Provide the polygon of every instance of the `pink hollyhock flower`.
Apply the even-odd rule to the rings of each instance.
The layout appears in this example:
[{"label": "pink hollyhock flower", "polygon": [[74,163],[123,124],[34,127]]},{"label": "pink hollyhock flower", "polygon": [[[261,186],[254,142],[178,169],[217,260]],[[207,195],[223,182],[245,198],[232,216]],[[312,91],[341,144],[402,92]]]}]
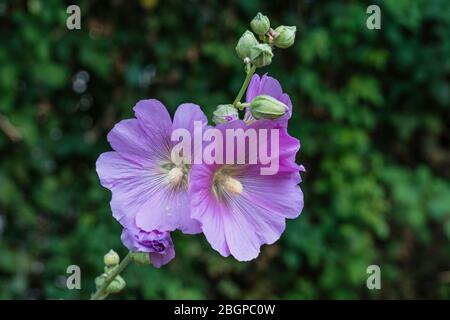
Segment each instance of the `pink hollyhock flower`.
[{"label": "pink hollyhock flower", "polygon": [[108,140],[114,151],[101,154],[97,161],[96,165],[101,184],[112,191],[111,208],[114,216],[124,227],[132,230],[137,229],[147,232],[151,232],[155,230],[168,231],[178,229],[185,233],[193,234],[201,231],[199,223],[190,218],[190,213],[188,195],[188,185],[190,166],[183,164],[177,165],[171,161],[171,155],[172,147],[177,143],[171,141],[171,134],[173,130],[180,128],[188,129],[192,134],[194,120],[200,121],[206,126],[207,118],[197,105],[188,103],[180,105],[175,113],[173,123],[168,112],[163,104],[157,100],[140,100],[133,109],[137,118],[124,120],[115,125],[108,135]]},{"label": "pink hollyhock flower", "polygon": [[[262,175],[260,170],[263,166],[259,157],[256,164],[249,162],[242,164],[194,164],[191,171],[190,193],[191,199],[191,217],[200,222],[202,230],[211,246],[223,256],[233,255],[238,261],[247,261],[257,257],[263,244],[271,244],[278,240],[285,228],[285,218],[297,218],[303,209],[303,193],[298,185],[301,180],[299,171],[305,169],[295,163],[295,156],[300,147],[299,141],[288,134],[285,128],[271,120],[258,120],[249,125],[240,119],[231,122],[219,125],[215,128],[223,132],[224,141],[223,146],[227,145],[226,129],[258,130],[270,128],[279,128],[279,171],[274,175]],[[222,154],[228,154],[225,146]],[[267,139],[271,140],[270,130]],[[236,152],[236,143],[234,149],[229,152]]]},{"label": "pink hollyhock flower", "polygon": [[158,268],[170,262],[175,256],[175,252],[173,242],[168,232],[161,232],[156,230],[149,232],[135,228],[124,228],[121,237],[122,243],[131,251],[149,253],[149,259],[153,266]]},{"label": "pink hollyhock flower", "polygon": [[[284,127],[287,127],[288,120],[289,120],[292,114],[292,103],[289,96],[285,93],[283,93],[282,88],[279,82],[275,78],[271,77],[266,74],[261,77],[255,73],[252,78],[249,84],[246,94],[246,102],[250,103],[256,96],[261,95],[268,95],[280,101],[285,104],[288,108],[288,112],[284,115],[277,119],[272,121]],[[247,108],[245,116],[245,120],[249,121],[255,121],[249,110],[249,108]]]}]

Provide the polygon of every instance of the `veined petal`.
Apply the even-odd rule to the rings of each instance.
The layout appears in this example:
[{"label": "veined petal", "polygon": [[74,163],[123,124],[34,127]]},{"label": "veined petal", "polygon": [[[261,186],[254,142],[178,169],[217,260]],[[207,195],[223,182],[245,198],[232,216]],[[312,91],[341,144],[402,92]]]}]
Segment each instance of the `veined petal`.
[{"label": "veined petal", "polygon": [[172,123],[170,115],[166,108],[159,100],[153,99],[148,99],[146,100],[140,100],[133,108],[136,118],[147,127],[171,127]]},{"label": "veined petal", "polygon": [[159,268],[164,265],[171,261],[175,256],[175,251],[173,246],[170,246],[165,254],[153,253],[149,253],[149,257],[150,261],[154,267]]},{"label": "veined petal", "polygon": [[173,129],[183,128],[188,130],[192,133],[194,130],[194,121],[201,121],[205,127],[208,121],[206,116],[203,112],[198,105],[190,103],[184,103],[179,106],[174,114]]},{"label": "veined petal", "polygon": [[136,217],[135,224],[143,230],[150,231],[155,229],[171,231],[178,229],[187,234],[195,234],[201,232],[200,225],[197,221],[191,219],[190,212],[188,194],[184,191],[171,190],[169,186],[162,186],[161,189],[151,194],[146,194],[143,198],[136,194],[136,198],[141,200],[139,207],[135,207]]},{"label": "veined petal", "polygon": [[116,152],[109,152],[101,155],[97,162],[97,171],[103,186],[109,188],[112,192],[111,209],[115,218],[126,228],[136,228],[149,232],[154,230],[167,231],[178,229],[185,233],[197,233],[201,230],[198,222],[190,218],[190,212],[187,188],[184,184],[188,178],[186,168],[178,168],[180,176],[180,181],[174,182],[170,179],[169,175],[175,164],[171,163],[171,152],[174,144],[171,140],[171,134],[174,127],[191,130],[194,120],[200,120],[206,124],[206,118],[198,106],[191,104],[182,104],[176,114],[175,127],[171,122],[170,116],[163,104],[157,100],[151,99],[139,101],[134,108],[136,119],[123,120],[115,126],[107,137]]},{"label": "veined petal", "polygon": [[[203,232],[213,248],[224,256],[233,255],[237,260],[246,261],[256,258],[260,251],[260,246],[264,244],[271,244],[278,240],[285,228],[285,219],[298,217],[303,207],[303,195],[298,184],[300,180],[299,170],[303,168],[295,163],[295,156],[300,146],[298,140],[289,136],[285,127],[275,124],[269,120],[259,120],[247,126],[243,121],[236,120],[232,122],[216,126],[217,129],[224,132],[228,129],[253,129],[257,130],[268,129],[266,137],[269,142],[275,133],[269,129],[278,129],[279,145],[278,155],[269,149],[267,153],[279,162],[279,171],[273,175],[261,175],[261,168],[268,165],[262,165],[259,155],[256,165],[251,163],[241,164],[212,165],[204,164],[194,165],[191,170],[190,200],[191,206],[191,217],[199,221]],[[272,143],[267,143],[270,148]],[[257,134],[257,140],[261,137]]]},{"label": "veined petal", "polygon": [[119,122],[114,127],[108,134],[107,138],[113,149],[119,153],[124,158],[130,161],[143,165],[149,164],[156,159],[164,158],[165,150],[170,147],[166,136],[158,132],[154,132],[150,141],[136,119],[127,119]]}]

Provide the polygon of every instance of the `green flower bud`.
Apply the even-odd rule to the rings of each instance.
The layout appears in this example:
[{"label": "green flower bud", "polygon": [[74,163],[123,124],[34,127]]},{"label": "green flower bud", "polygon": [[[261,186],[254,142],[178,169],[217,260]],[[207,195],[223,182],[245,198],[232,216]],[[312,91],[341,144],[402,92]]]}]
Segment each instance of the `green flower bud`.
[{"label": "green flower bud", "polygon": [[103,274],[95,278],[95,284],[97,289],[101,287],[104,283],[107,275],[106,274],[106,273]]},{"label": "green flower bud", "polygon": [[135,262],[139,264],[150,264],[150,260],[149,253],[141,252],[133,252],[132,254],[132,258],[133,262]]},{"label": "green flower bud", "polygon": [[[114,279],[108,286],[105,291],[109,293],[117,293],[121,291],[126,285],[126,283],[124,279],[119,275],[117,275]],[[103,274],[97,277],[96,276],[95,282],[96,288],[99,289],[105,282],[107,277],[107,273],[103,273]]]},{"label": "green flower bud", "polygon": [[257,67],[263,67],[269,65],[272,61],[273,53],[271,47],[267,44],[258,44],[254,46],[251,49],[250,57],[253,64]]},{"label": "green flower bud", "polygon": [[118,293],[124,289],[126,285],[126,283],[124,279],[119,275],[117,275],[114,279],[108,286],[106,289],[106,292],[111,293]]},{"label": "green flower bud", "polygon": [[253,99],[250,103],[250,111],[255,119],[276,119],[284,115],[288,111],[288,107],[280,101],[270,96],[266,95],[259,95]]},{"label": "green flower bud", "polygon": [[258,40],[256,38],[253,33],[247,30],[244,33],[239,40],[237,45],[235,49],[239,57],[244,60],[245,58],[250,57],[250,53],[251,49],[253,46],[258,44]]},{"label": "green flower bud", "polygon": [[270,27],[270,22],[267,16],[264,15],[259,12],[255,17],[250,23],[251,28],[255,33],[259,35],[263,35],[267,33],[269,31]]},{"label": "green flower bud", "polygon": [[287,48],[291,46],[295,41],[296,26],[280,26],[275,29],[275,32],[279,34],[275,37],[274,42],[275,46],[279,47],[280,48]]},{"label": "green flower bud", "polygon": [[119,264],[120,260],[119,256],[114,250],[110,250],[104,257],[104,264],[109,267]]},{"label": "green flower bud", "polygon": [[238,112],[234,106],[230,104],[225,104],[227,105],[219,105],[215,111],[213,112],[213,116],[212,118],[213,122],[217,124],[230,122],[239,118],[239,116]]}]

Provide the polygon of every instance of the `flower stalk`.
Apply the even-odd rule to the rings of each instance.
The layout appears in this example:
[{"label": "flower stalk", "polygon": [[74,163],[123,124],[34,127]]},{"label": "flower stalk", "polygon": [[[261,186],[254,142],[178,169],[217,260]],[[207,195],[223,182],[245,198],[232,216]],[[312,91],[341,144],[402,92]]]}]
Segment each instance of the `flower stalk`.
[{"label": "flower stalk", "polygon": [[91,300],[102,300],[106,298],[109,294],[110,293],[106,291],[108,287],[111,283],[132,261],[132,254],[134,254],[130,251],[120,263],[120,264],[111,270],[107,275],[104,282],[96,291],[91,297]]},{"label": "flower stalk", "polygon": [[[243,217],[248,215],[245,207],[254,208],[252,202],[242,206],[242,191],[250,192],[240,180],[243,176],[249,181],[254,178],[253,171],[213,171],[204,163],[192,170],[174,160],[164,144],[155,145],[172,160],[161,164],[159,156],[152,156],[148,159],[152,164],[152,174],[164,188],[153,188],[149,193],[150,186],[147,173],[143,176],[141,172],[148,172],[147,166],[135,170],[135,163],[141,163],[141,155],[130,151],[130,147],[140,143],[147,147],[149,138],[161,136],[164,131],[168,139],[174,130],[183,129],[195,134],[190,122],[198,122],[205,128],[209,122],[199,106],[187,102],[179,106],[172,121],[164,105],[156,99],[140,100],[133,108],[136,118],[122,121],[113,128],[108,138],[115,151],[102,154],[96,164],[101,184],[123,199],[123,208],[130,208],[120,213],[130,219],[118,219],[123,228],[121,242],[130,250],[122,261],[117,253],[111,250],[104,256],[105,271],[95,279],[96,291],[91,296],[91,300],[103,300],[111,294],[120,292],[127,285],[120,274],[132,262],[160,267],[171,261],[175,256],[174,245],[168,230],[180,230],[184,233],[192,234],[203,232],[214,248],[221,247],[217,241],[218,235],[209,233],[210,228],[203,228],[204,220],[201,205],[195,207],[190,200],[205,190],[209,195],[212,188],[216,196],[206,201],[217,204],[225,196],[238,203]],[[289,175],[278,176],[279,180],[287,179],[282,188],[272,189],[274,180],[257,178],[258,183],[271,190],[271,197],[285,200],[285,194],[294,195],[290,205],[282,210],[287,212],[282,215],[278,206],[260,205],[266,209],[261,215],[261,222],[242,220],[247,227],[257,225],[252,233],[251,245],[244,245],[249,238],[241,238],[243,245],[236,245],[236,240],[225,244],[231,250],[218,251],[224,256],[233,255],[238,261],[248,261],[258,257],[260,245],[273,243],[274,231],[278,237],[283,231],[284,219],[298,217],[303,207],[303,195],[298,185],[300,180],[299,166],[292,162],[299,147],[291,147],[297,141],[289,136],[286,130],[288,117],[281,117],[293,109],[289,96],[272,88],[281,87],[278,81],[265,75],[261,78],[255,74],[256,69],[270,65],[274,56],[273,49],[290,47],[294,42],[296,27],[282,26],[272,30],[268,17],[258,13],[251,23],[251,28],[258,38],[248,29],[240,38],[235,48],[237,54],[244,64],[245,78],[233,103],[219,104],[213,114],[213,121],[224,131],[228,123],[239,119],[239,111],[245,111],[244,122],[234,122],[243,129],[255,130],[246,126],[259,119],[270,119],[283,128],[279,140],[287,145],[290,151],[277,156],[286,168],[293,168]],[[161,194],[169,194],[173,202],[181,205],[174,206],[170,202],[155,209],[153,218],[149,219],[147,210],[140,210],[144,204],[140,199],[129,196],[128,179],[136,179],[140,193],[150,194],[148,201],[160,199]],[[279,220],[271,219],[272,226],[270,236],[259,232],[268,229],[265,213],[268,209]],[[129,178],[123,178],[122,170],[132,168]],[[250,85],[250,89],[244,102],[240,102]],[[226,229],[235,230],[235,225],[227,224]],[[265,168],[262,163],[258,163],[261,173]],[[196,192],[191,192],[190,185],[195,185]],[[257,194],[257,199],[268,196]],[[271,129],[272,124],[262,122]],[[116,218],[118,213],[111,207]],[[172,124],[182,124],[181,128]],[[267,135],[263,143],[267,144]]]},{"label": "flower stalk", "polygon": [[247,71],[246,77],[242,85],[240,90],[233,103],[233,104],[236,108],[238,104],[241,100],[247,88],[254,73],[255,73],[256,67],[255,65],[252,65]]}]

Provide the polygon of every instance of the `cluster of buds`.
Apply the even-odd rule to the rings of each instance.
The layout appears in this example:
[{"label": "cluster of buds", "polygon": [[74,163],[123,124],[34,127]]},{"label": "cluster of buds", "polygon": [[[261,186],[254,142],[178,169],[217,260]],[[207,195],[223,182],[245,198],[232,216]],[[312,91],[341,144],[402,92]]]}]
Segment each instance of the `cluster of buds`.
[{"label": "cluster of buds", "polygon": [[[285,49],[293,45],[295,41],[296,27],[281,25],[274,29],[271,28],[270,21],[268,17],[259,12],[250,23],[251,30],[246,30],[240,38],[235,49],[239,57],[245,64],[248,79],[255,70],[255,68],[263,67],[271,64],[274,55],[273,52],[274,47]],[[274,98],[267,95],[260,95],[254,98],[249,103],[241,103],[240,100],[244,91],[241,87],[241,91],[233,104],[225,104],[219,105],[213,113],[213,121],[217,124],[225,123],[239,119],[239,111],[245,110],[244,120],[248,122],[260,119],[276,119],[281,117],[288,112],[288,107],[283,103]],[[248,80],[243,86],[244,90],[248,84]]]},{"label": "cluster of buds", "polygon": [[[104,262],[105,266],[104,269],[104,273],[99,276],[95,279],[95,284],[97,289],[103,286],[105,282],[108,278],[110,273],[116,268],[118,267],[120,260],[119,256],[114,250],[110,250],[104,257]],[[125,281],[120,275],[116,275],[114,278],[105,290],[105,294],[111,294],[118,293],[124,289],[126,285]]]},{"label": "cluster of buds", "polygon": [[260,42],[251,31],[247,30],[240,38],[236,47],[236,51],[239,57],[247,64],[251,63],[256,67],[263,67],[268,65],[272,62],[273,54],[273,46],[284,49],[290,47],[295,41],[296,26],[280,26],[274,29],[270,28],[270,21],[267,16],[260,13],[258,13],[250,24],[252,31],[259,36]]}]

